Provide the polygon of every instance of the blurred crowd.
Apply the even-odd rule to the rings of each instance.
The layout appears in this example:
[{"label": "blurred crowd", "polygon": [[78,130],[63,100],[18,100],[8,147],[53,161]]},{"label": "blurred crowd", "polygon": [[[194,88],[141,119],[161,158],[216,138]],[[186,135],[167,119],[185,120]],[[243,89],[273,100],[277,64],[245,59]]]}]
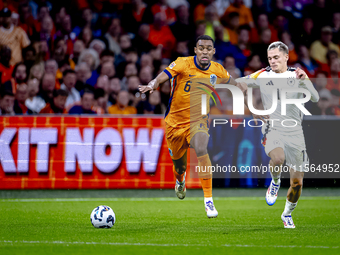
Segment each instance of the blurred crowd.
[{"label": "blurred crowd", "polygon": [[[271,42],[280,40],[289,46],[289,65],[304,69],[313,82],[320,95],[320,101],[316,104],[310,104],[309,109],[313,115],[340,115],[340,57],[340,0],[204,0],[200,1],[188,0],[60,0],[56,1],[36,0],[0,0],[0,114],[67,114],[165,114],[171,90],[169,81],[162,84],[158,90],[149,95],[140,94],[138,90],[139,83],[145,85],[173,61],[180,57],[194,55],[195,39],[200,35],[207,34],[215,40],[216,53],[213,60],[220,62],[234,78],[247,75],[267,66],[267,47]],[[228,93],[220,92],[220,96],[228,103],[211,108],[211,114],[230,114],[232,105]],[[260,92],[254,91],[254,108],[261,108]]]}]

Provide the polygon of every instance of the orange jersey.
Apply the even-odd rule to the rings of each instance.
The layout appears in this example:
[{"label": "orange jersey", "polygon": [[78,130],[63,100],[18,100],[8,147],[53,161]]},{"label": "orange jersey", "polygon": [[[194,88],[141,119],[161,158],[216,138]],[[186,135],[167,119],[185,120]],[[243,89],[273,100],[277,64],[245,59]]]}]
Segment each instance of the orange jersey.
[{"label": "orange jersey", "polygon": [[171,94],[167,110],[165,114],[165,121],[169,126],[176,127],[185,125],[189,125],[194,122],[200,121],[203,117],[207,118],[207,115],[202,115],[202,94],[206,94],[207,114],[209,111],[209,103],[210,97],[207,91],[211,94],[213,93],[215,84],[225,83],[229,83],[231,77],[224,67],[218,63],[212,61],[206,69],[202,69],[197,63],[196,57],[180,57],[169,65],[164,71],[168,75],[171,80]]}]

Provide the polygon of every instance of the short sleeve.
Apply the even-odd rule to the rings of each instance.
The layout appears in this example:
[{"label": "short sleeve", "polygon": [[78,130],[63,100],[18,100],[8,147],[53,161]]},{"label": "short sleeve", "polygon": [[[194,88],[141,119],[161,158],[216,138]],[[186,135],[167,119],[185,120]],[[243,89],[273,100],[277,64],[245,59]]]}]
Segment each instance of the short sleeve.
[{"label": "short sleeve", "polygon": [[164,69],[164,72],[169,76],[169,80],[170,79],[175,76],[185,71],[187,67],[186,62],[184,59],[185,58],[177,58],[176,61],[172,62],[168,67]]},{"label": "short sleeve", "polygon": [[222,68],[222,79],[225,80],[226,85],[227,84],[230,82],[231,78],[231,76],[227,70],[223,67]]}]

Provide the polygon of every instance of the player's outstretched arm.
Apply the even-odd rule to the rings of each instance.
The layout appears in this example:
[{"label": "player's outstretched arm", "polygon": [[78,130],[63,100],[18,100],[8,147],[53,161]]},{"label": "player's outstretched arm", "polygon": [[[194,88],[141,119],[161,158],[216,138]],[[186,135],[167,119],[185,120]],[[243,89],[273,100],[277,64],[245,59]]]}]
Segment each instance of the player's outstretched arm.
[{"label": "player's outstretched arm", "polygon": [[[246,87],[259,87],[255,79],[247,77],[239,77],[241,78],[236,79],[235,83],[236,82],[241,85]],[[255,121],[256,126],[257,124],[257,119],[259,119],[265,122],[270,117],[267,115],[257,115],[253,113],[252,114],[252,115]],[[243,93],[245,94],[244,103],[248,108],[248,95],[247,93]]]},{"label": "player's outstretched arm", "polygon": [[251,87],[256,88],[260,86],[257,83],[255,79],[247,77],[239,77],[241,78],[237,78],[236,81],[238,83],[243,83],[247,84],[247,87]]},{"label": "player's outstretched arm", "polygon": [[311,101],[314,102],[318,102],[319,100],[319,95],[312,83],[304,71],[298,67],[295,71],[296,73],[296,77],[299,81],[299,87],[307,89],[311,94]]},{"label": "player's outstretched arm", "polygon": [[142,93],[146,93],[148,90],[151,93],[158,88],[159,85],[163,83],[169,79],[169,77],[163,70],[157,77],[149,82],[148,85],[139,85],[139,91]]},{"label": "player's outstretched arm", "polygon": [[230,77],[230,79],[229,84],[233,85],[239,88],[240,90],[241,88],[242,94],[243,92],[246,96],[247,90],[247,84],[245,83],[236,81],[233,77]]}]

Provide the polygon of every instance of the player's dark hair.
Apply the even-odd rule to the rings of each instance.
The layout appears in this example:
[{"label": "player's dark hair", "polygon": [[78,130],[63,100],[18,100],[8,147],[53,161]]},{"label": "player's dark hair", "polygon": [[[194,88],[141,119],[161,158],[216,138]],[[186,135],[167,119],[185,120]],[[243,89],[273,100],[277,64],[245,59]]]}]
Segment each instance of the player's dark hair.
[{"label": "player's dark hair", "polygon": [[202,36],[197,37],[196,41],[196,45],[198,41],[201,40],[208,40],[212,41],[213,45],[214,43],[214,41],[210,36],[206,35],[200,35]]}]

